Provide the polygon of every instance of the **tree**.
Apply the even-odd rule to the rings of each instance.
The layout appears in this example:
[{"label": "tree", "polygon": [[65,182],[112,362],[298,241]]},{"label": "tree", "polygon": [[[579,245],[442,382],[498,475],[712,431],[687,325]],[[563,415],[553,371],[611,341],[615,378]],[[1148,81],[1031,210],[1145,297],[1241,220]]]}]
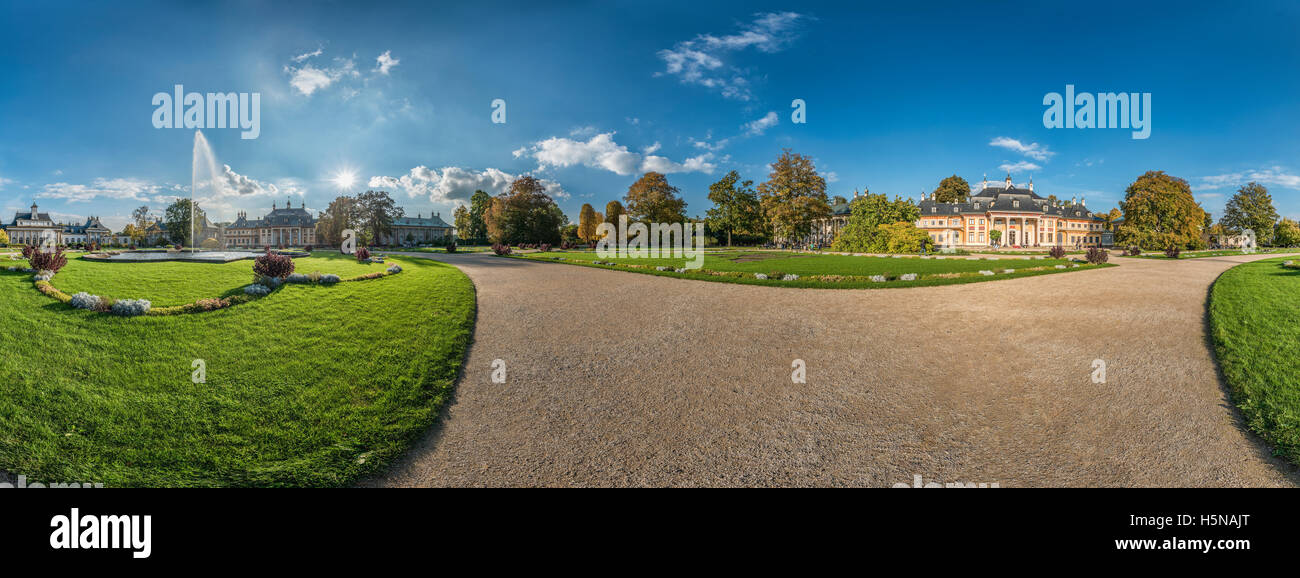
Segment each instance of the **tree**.
[{"label": "tree", "polygon": [[495,243],[511,244],[526,243],[558,243],[561,237],[560,230],[566,223],[568,219],[545,191],[545,186],[535,177],[525,175],[518,178],[511,184],[510,189],[494,198],[485,213],[488,237]]},{"label": "tree", "polygon": [[843,204],[847,204],[848,202],[847,198],[840,195],[836,195],[831,198],[831,204],[834,205]]},{"label": "tree", "polygon": [[898,197],[891,201],[885,194],[873,194],[869,192],[853,200],[848,224],[839,233],[832,246],[835,251],[880,253],[888,251],[889,239],[882,235],[880,226],[901,223],[914,224],[920,217],[919,208],[909,199]]},{"label": "tree", "polygon": [[930,239],[928,233],[916,227],[913,222],[900,221],[894,223],[882,224],[877,227],[877,236],[885,253],[919,253],[924,245]]},{"label": "tree", "polygon": [[319,241],[330,246],[342,246],[342,232],[347,229],[355,229],[358,225],[359,220],[358,205],[355,198],[347,196],[339,196],[330,203],[325,211],[319,214],[316,226],[316,236]]},{"label": "tree", "polygon": [[1125,199],[1120,204],[1124,219],[1124,226],[1120,228],[1121,239],[1117,239],[1121,245],[1136,245],[1143,248],[1161,250],[1173,247],[1192,249],[1200,248],[1206,213],[1196,202],[1186,181],[1166,174],[1162,171],[1148,171],[1126,189]]},{"label": "tree", "polygon": [[132,244],[137,244],[145,237],[145,231],[133,223],[129,223],[122,229],[122,236],[127,237]]},{"label": "tree", "polygon": [[467,238],[479,240],[480,239],[486,239],[488,235],[485,215],[487,210],[492,203],[492,197],[487,193],[481,190],[476,190],[470,200],[470,214],[469,227],[465,235]]},{"label": "tree", "polygon": [[619,217],[627,212],[618,200],[614,200],[607,203],[604,215],[604,222],[610,223],[617,226],[619,222]]},{"label": "tree", "polygon": [[776,237],[790,239],[802,238],[810,233],[813,221],[828,217],[830,210],[825,191],[825,180],[817,173],[812,159],[785,149],[782,155],[772,166],[769,180],[759,185],[758,192],[762,209]]},{"label": "tree", "polygon": [[7,246],[10,241],[8,234],[2,229],[0,229],[0,246]]},{"label": "tree", "polygon": [[624,200],[626,201],[626,211],[630,219],[646,223],[679,223],[685,221],[685,212],[686,202],[680,198],[678,189],[668,183],[664,174],[652,171],[646,173],[630,186]]},{"label": "tree", "polygon": [[165,227],[171,240],[185,246],[192,246],[192,223],[205,223],[205,212],[189,199],[178,199],[166,208],[164,219]]},{"label": "tree", "polygon": [[601,221],[598,214],[590,204],[583,204],[580,210],[577,234],[582,241],[589,243],[596,240],[596,230]]},{"label": "tree", "polygon": [[359,195],[356,199],[356,209],[357,225],[368,234],[370,240],[376,242],[391,232],[392,227],[395,220],[404,216],[404,212],[386,192],[369,190]]},{"label": "tree", "polygon": [[139,230],[143,231],[147,229],[150,223],[149,220],[149,206],[141,206],[132,211],[132,218],[134,223]]},{"label": "tree", "polygon": [[740,177],[737,171],[732,170],[721,179],[710,186],[708,197],[715,207],[708,210],[706,224],[711,231],[725,232],[727,237],[727,246],[731,247],[733,232],[752,232],[761,226],[762,214],[761,204],[752,186],[752,181],[747,180],[738,184]]},{"label": "tree", "polygon": [[1113,208],[1107,213],[1103,214],[1102,218],[1105,223],[1105,229],[1109,231],[1115,230],[1115,224],[1124,217],[1122,213],[1118,208]]},{"label": "tree", "polygon": [[1255,182],[1251,182],[1240,187],[1237,193],[1225,205],[1224,214],[1220,221],[1229,232],[1237,236],[1247,229],[1254,231],[1258,245],[1268,246],[1273,244],[1274,229],[1279,216],[1274,206],[1270,195],[1266,187]]},{"label": "tree", "polygon": [[1002,235],[1002,231],[997,229],[993,229],[989,231],[989,237],[993,244],[997,246],[1000,242]]},{"label": "tree", "polygon": [[458,234],[463,236],[468,234],[470,229],[470,222],[471,218],[469,208],[464,205],[460,205],[455,209],[453,214],[454,218],[454,226]]},{"label": "tree", "polygon": [[949,203],[964,202],[969,197],[971,190],[969,183],[962,178],[956,175],[942,179],[938,186],[934,191],[934,201],[939,202]]},{"label": "tree", "polygon": [[1275,227],[1273,239],[1273,245],[1280,247],[1295,247],[1300,246],[1300,224],[1295,221],[1288,218],[1282,218]]}]

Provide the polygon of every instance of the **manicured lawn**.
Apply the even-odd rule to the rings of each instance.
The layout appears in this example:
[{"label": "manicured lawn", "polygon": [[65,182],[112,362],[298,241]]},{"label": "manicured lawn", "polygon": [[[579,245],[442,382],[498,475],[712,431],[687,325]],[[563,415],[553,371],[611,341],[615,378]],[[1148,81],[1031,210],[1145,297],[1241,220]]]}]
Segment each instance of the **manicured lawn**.
[{"label": "manicured lawn", "polygon": [[[1195,251],[1185,251],[1180,254],[1179,259],[1189,259],[1211,257],[1243,255],[1243,252],[1239,249],[1234,250],[1217,250]],[[1285,253],[1300,252],[1298,249],[1278,249],[1260,249],[1255,251],[1255,254],[1264,254]],[[1161,251],[1156,251],[1139,254],[1136,258],[1161,259],[1170,259]]]},{"label": "manicured lawn", "polygon": [[1234,403],[1240,408],[1249,427],[1274,448],[1276,453],[1300,465],[1300,330],[1300,270],[1284,268],[1281,264],[1285,259],[1278,258],[1239,265],[1223,273],[1212,288],[1209,309],[1216,354]]},{"label": "manicured lawn", "polygon": [[[147,298],[156,306],[182,305],[202,298],[222,296],[252,282],[252,260],[244,260],[227,263],[200,263],[172,262],[138,263],[98,262],[70,257],[68,266],[55,277],[54,285],[70,295],[82,291],[93,294],[121,299]],[[336,274],[344,278],[384,270],[385,264],[361,264],[352,258],[346,258],[336,253],[321,252],[309,257],[294,259],[295,272],[307,274],[316,271]]]},{"label": "manicured lawn", "polygon": [[[519,258],[549,261],[559,258],[561,263],[609,268],[652,274],[723,282],[800,287],[851,288],[903,287],[963,283],[1083,270],[1099,267],[1083,264],[1076,268],[1068,268],[1074,264],[1067,260],[1041,259],[971,259],[964,256],[924,259],[917,257],[890,258],[761,251],[710,252],[705,254],[702,270],[683,273],[654,270],[660,266],[682,268],[687,260],[680,258],[613,258],[603,259],[589,251],[556,252],[520,254]],[[754,277],[755,272],[773,277],[786,274],[800,275],[800,279],[791,281],[773,279],[761,280]],[[910,281],[897,280],[898,276],[909,273],[916,274],[918,279]],[[873,282],[869,277],[880,274],[891,280],[883,283]],[[591,264],[595,260],[616,262],[620,267]],[[997,274],[991,276],[979,275],[980,270],[991,270]],[[813,277],[838,276],[843,279],[821,280]],[[1066,265],[1067,269],[1055,269],[1054,265]],[[1015,273],[1003,273],[1003,269],[1015,269]]]},{"label": "manicured lawn", "polygon": [[[429,260],[398,258],[404,272],[390,277],[332,285],[287,285],[260,300],[213,312],[175,316],[122,318],[74,309],[34,290],[31,275],[0,271],[0,444],[0,469],[41,482],[99,482],[109,486],[344,486],[382,469],[430,427],[450,394],[470,338],[475,311],[474,287],[456,268]],[[143,297],[163,303],[183,303],[187,295],[214,296],[251,281],[251,260],[225,265],[200,263],[108,264],[73,260],[52,282],[69,292],[75,285],[120,297]],[[349,275],[363,266],[337,254],[300,261],[297,269]],[[206,361],[206,383],[192,384],[193,360]]]},{"label": "manicured lawn", "polygon": [[[420,248],[392,249],[396,252],[408,252],[431,253],[447,253],[444,247],[421,247]],[[456,252],[461,253],[467,253],[482,252],[490,250],[490,247],[484,246],[458,246]]]}]

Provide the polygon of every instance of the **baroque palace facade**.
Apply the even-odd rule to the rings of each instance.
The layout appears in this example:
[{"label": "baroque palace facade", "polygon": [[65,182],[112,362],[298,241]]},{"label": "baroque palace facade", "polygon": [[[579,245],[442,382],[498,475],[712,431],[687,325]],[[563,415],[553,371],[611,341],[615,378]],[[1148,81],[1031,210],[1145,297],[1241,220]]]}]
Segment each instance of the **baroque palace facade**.
[{"label": "baroque palace facade", "polygon": [[294,208],[287,202],[285,208],[280,208],[273,202],[272,211],[260,219],[247,219],[247,212],[239,212],[236,221],[222,228],[218,238],[225,247],[304,246],[316,244],[316,219],[305,208],[305,201],[300,208]]},{"label": "baroque palace facade", "polygon": [[33,203],[28,213],[17,212],[9,224],[0,224],[0,228],[5,230],[10,239],[10,243],[16,245],[39,245],[47,236],[55,244],[60,245],[94,243],[114,243],[115,239],[110,229],[101,224],[98,217],[88,217],[85,223],[80,225],[55,222],[48,213],[41,213],[37,204]]},{"label": "baroque palace facade", "polygon": [[1084,199],[1053,202],[1034,193],[1032,179],[1026,189],[1014,188],[1009,174],[1000,186],[984,181],[979,191],[963,202],[937,202],[931,197],[922,197],[917,227],[926,231],[937,246],[963,248],[994,246],[990,231],[1001,231],[1001,238],[996,244],[1005,247],[1038,247],[1057,246],[1078,248],[1102,246],[1104,241],[1104,220],[1086,208]]}]

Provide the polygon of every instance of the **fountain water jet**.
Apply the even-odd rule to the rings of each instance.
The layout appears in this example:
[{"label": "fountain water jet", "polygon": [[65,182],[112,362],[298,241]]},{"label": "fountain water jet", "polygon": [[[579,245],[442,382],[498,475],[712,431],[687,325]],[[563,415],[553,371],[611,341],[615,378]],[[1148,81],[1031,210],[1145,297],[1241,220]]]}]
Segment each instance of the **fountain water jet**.
[{"label": "fountain water jet", "polygon": [[223,176],[210,145],[201,131],[195,130],[192,163],[190,238],[191,252],[196,251],[198,247],[196,215],[196,205],[197,191],[200,186],[207,186],[209,193],[209,198],[215,198],[219,184],[219,177]]}]

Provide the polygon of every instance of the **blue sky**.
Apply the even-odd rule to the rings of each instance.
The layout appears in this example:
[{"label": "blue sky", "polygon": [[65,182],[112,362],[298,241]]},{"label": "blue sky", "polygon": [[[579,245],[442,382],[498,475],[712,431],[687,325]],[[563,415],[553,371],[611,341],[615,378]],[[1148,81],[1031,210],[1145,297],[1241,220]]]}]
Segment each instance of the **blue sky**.
[{"label": "blue sky", "polygon": [[[902,3],[638,2],[311,3],[33,3],[4,1],[0,13],[0,209],[5,220],[34,201],[58,217],[74,221],[93,213],[119,229],[133,208],[146,203],[159,213],[171,196],[188,196],[193,130],[154,128],[152,96],[182,83],[187,91],[260,93],[260,136],[246,141],[236,129],[204,129],[220,163],[231,167],[202,203],[220,221],[242,209],[256,217],[288,198],[318,211],[340,192],[384,187],[411,213],[449,213],[477,187],[497,193],[514,176],[530,173],[545,180],[570,219],[586,201],[602,209],[645,170],[667,171],[696,216],[708,209],[707,186],[733,168],[758,183],[784,147],[811,156],[829,181],[829,193],[850,196],[856,188],[915,197],[954,172],[976,185],[984,174],[999,181],[1010,167],[1018,184],[1033,176],[1036,191],[1065,198],[1085,195],[1091,208],[1115,206],[1127,185],[1146,170],[1160,169],[1189,180],[1203,205],[1218,216],[1228,195],[1250,179],[1266,183],[1283,215],[1300,216],[1300,73],[1299,7],[1291,1],[1232,4],[971,2],[905,7]],[[1081,92],[1151,92],[1151,138],[1137,141],[1124,129],[1045,129],[1043,96],[1069,85]],[[807,123],[791,124],[792,100],[807,102]],[[506,101],[506,123],[492,123],[492,100]]]}]

